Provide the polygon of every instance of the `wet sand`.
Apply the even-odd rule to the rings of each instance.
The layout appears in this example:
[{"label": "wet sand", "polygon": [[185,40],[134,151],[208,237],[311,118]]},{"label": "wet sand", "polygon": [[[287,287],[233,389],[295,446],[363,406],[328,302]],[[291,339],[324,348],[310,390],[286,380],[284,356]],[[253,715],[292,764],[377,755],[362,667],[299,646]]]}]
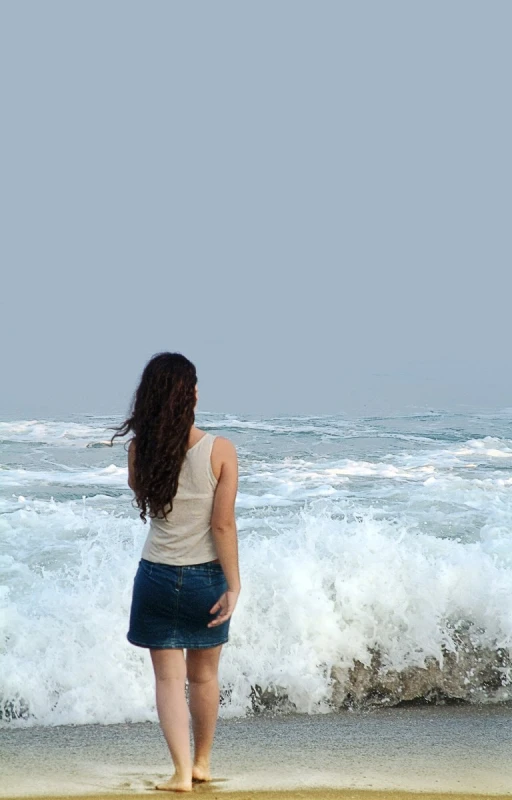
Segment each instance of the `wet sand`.
[{"label": "wet sand", "polygon": [[[510,794],[439,793],[398,792],[391,790],[374,791],[370,790],[328,789],[313,789],[273,791],[252,791],[230,792],[220,791],[210,788],[203,787],[194,789],[192,793],[169,793],[164,796],[179,797],[186,797],[200,795],[206,800],[335,800],[485,800],[510,800]],[[133,800],[134,794],[111,793],[105,794],[82,795],[82,800],[112,800],[113,796],[122,800]],[[58,800],[76,800],[76,795],[50,795],[46,797]],[[24,800],[35,800],[41,797],[39,794]],[[158,791],[158,797],[163,793]]]},{"label": "wet sand", "polygon": [[[303,799],[348,800],[405,800],[422,792],[422,800],[450,793],[450,798],[512,796],[512,706],[494,706],[419,706],[380,710],[367,713],[340,713],[324,715],[259,716],[233,720],[219,720],[212,763],[213,783],[194,786],[193,795],[230,800],[296,800]],[[40,796],[117,795],[152,792],[155,783],[170,776],[173,768],[159,726],[152,723],[141,724],[41,727],[0,731],[0,797]],[[176,793],[157,793],[156,797],[176,797]]]}]

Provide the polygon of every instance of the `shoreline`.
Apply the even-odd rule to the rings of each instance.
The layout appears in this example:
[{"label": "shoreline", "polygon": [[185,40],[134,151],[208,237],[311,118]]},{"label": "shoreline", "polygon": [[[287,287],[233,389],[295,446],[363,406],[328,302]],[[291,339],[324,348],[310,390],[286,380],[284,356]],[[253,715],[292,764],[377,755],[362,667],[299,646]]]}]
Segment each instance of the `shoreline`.
[{"label": "shoreline", "polygon": [[[432,792],[414,792],[378,789],[374,790],[354,789],[320,789],[316,788],[289,790],[254,790],[231,792],[219,791],[212,787],[196,788],[192,792],[184,793],[169,792],[167,793],[154,791],[159,796],[163,794],[168,797],[187,797],[199,794],[211,800],[215,800],[220,797],[224,800],[480,800],[510,800],[511,794]],[[110,800],[114,797],[124,800],[133,800],[135,793],[124,793],[112,792],[110,793],[80,795],[81,800]],[[57,800],[76,800],[77,795],[67,795],[42,795],[24,796],[24,800],[38,800],[42,797],[53,798]]]},{"label": "shoreline", "polygon": [[[309,798],[332,800],[397,798],[426,797],[510,797],[512,793],[512,709],[508,706],[429,706],[381,709],[363,713],[350,712],[319,715],[254,716],[249,718],[219,719],[212,759],[213,782],[195,785],[192,793],[234,800],[267,800]],[[105,798],[114,795],[125,797],[152,792],[155,783],[171,776],[172,764],[158,723],[145,723],[0,729],[0,798],[85,797]]]}]

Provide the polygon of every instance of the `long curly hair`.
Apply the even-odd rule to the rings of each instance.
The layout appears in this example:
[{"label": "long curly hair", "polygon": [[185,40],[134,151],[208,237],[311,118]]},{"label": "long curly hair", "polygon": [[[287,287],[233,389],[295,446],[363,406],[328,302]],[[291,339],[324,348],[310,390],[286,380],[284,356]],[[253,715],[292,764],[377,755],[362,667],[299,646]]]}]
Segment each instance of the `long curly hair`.
[{"label": "long curly hair", "polygon": [[112,445],[115,438],[132,432],[135,443],[134,474],[136,504],[140,511],[140,517],[145,523],[147,515],[155,517],[162,513],[165,519],[172,509],[174,498],[177,492],[179,475],[188,447],[189,434],[195,419],[195,390],[197,379],[195,366],[180,353],[161,352],[152,357],[143,370],[139,385],[134,394],[128,417],[116,430],[110,441]]}]

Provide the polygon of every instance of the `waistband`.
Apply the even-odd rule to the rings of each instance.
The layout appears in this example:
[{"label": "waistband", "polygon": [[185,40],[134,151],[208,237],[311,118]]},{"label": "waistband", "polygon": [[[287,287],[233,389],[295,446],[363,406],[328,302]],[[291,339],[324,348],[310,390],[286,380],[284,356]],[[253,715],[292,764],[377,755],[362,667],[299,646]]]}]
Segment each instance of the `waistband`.
[{"label": "waistband", "polygon": [[222,571],[222,567],[219,561],[210,561],[197,564],[183,565],[170,565],[165,563],[149,561],[151,560],[141,558],[139,562],[148,566],[162,568],[160,569],[177,572],[181,570],[184,571],[213,572]]}]

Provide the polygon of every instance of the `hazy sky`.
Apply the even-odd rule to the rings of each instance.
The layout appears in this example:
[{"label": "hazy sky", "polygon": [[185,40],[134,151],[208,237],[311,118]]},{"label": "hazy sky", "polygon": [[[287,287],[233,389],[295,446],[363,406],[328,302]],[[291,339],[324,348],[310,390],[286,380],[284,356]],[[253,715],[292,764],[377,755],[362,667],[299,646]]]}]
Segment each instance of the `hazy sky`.
[{"label": "hazy sky", "polygon": [[510,367],[512,160],[511,52],[512,2],[491,0],[366,0],[179,0],[3,0],[0,4],[1,135],[0,200],[2,415],[34,418],[44,414],[125,412],[146,359],[160,350],[180,350],[197,364],[201,410],[262,413],[315,413],[403,408],[408,403],[441,407],[462,403],[512,407],[512,376]]}]

